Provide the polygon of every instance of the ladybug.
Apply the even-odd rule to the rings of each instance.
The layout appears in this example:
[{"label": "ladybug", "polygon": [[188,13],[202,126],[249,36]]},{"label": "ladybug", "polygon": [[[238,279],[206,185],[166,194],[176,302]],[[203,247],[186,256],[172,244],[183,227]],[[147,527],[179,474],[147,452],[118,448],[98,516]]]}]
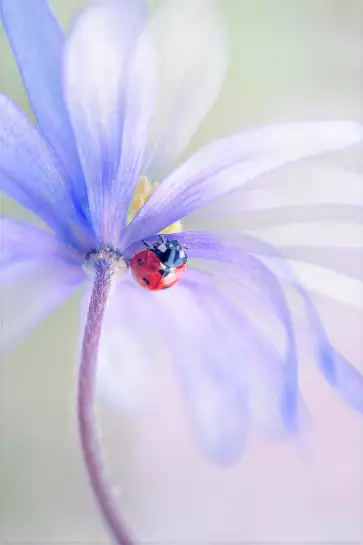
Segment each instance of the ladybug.
[{"label": "ladybug", "polygon": [[176,240],[165,240],[159,235],[161,241],[154,243],[152,247],[143,241],[146,248],[134,256],[129,263],[132,276],[137,283],[144,288],[150,290],[160,290],[168,288],[174,285],[179,281],[186,270],[188,258],[181,244]]}]

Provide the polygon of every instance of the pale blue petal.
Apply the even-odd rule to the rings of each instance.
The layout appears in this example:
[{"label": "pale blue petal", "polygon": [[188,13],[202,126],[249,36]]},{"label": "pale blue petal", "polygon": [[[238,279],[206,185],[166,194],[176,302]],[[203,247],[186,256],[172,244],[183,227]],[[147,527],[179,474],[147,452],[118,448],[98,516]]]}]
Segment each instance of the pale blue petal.
[{"label": "pale blue petal", "polygon": [[95,4],[85,11],[76,22],[66,46],[65,55],[65,95],[87,184],[91,217],[99,240],[108,243],[117,243],[133,188],[139,176],[147,144],[148,133],[147,129],[153,106],[153,89],[155,72],[153,54],[145,36],[140,36],[146,24],[147,12],[144,1],[107,0]]},{"label": "pale blue petal", "polygon": [[84,181],[72,129],[70,125],[64,102],[62,83],[62,65],[65,40],[61,29],[46,0],[0,0],[0,10],[4,26],[14,53],[40,130],[48,141],[54,148],[59,156],[69,177],[73,183],[75,192],[80,201],[86,206],[86,193]]},{"label": "pale blue petal", "polygon": [[69,243],[78,248],[86,247],[89,242],[88,226],[74,200],[72,187],[62,165],[53,150],[31,122],[8,98],[0,94],[0,147],[1,151],[0,170],[0,190],[36,214],[48,225],[56,231]]},{"label": "pale blue petal", "polygon": [[156,189],[129,227],[123,245],[124,249],[133,242],[159,232],[164,228],[218,197],[225,195],[253,179],[261,175],[303,158],[348,146],[359,141],[363,136],[363,128],[355,123],[339,123],[306,123],[269,126],[217,140],[196,152],[192,157],[168,176]]}]

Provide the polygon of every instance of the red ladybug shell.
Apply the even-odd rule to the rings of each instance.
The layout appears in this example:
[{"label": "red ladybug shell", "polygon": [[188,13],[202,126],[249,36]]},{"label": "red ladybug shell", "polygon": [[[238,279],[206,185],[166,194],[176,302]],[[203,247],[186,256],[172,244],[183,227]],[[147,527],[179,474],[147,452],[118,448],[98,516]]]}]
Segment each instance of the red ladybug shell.
[{"label": "red ladybug shell", "polygon": [[130,267],[132,275],[135,281],[142,287],[149,290],[160,290],[168,288],[176,284],[181,278],[187,267],[187,262],[177,267],[169,269],[171,271],[165,276],[164,276],[166,268],[151,249],[144,249],[133,257],[130,262]]}]

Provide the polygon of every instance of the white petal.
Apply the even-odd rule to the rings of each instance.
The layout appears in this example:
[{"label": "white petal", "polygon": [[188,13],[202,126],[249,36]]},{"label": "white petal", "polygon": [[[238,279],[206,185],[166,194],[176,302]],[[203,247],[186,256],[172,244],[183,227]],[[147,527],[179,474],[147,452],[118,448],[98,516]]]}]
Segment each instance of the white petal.
[{"label": "white petal", "polygon": [[150,31],[157,49],[159,70],[158,107],[154,122],[154,128],[151,134],[147,172],[151,179],[161,180],[169,172],[219,95],[224,79],[228,62],[228,50],[222,26],[221,16],[217,11],[214,0],[175,0],[164,2],[163,6],[151,22]]}]

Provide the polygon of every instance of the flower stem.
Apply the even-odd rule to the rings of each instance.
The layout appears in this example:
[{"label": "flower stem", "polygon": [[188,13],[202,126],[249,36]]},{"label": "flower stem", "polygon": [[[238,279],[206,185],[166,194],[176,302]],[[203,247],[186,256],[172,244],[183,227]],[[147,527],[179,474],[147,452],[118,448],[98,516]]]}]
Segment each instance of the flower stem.
[{"label": "flower stem", "polygon": [[100,454],[100,448],[97,440],[93,409],[97,364],[102,325],[114,272],[112,265],[105,262],[96,268],[94,285],[88,311],[84,335],[78,386],[78,419],[80,438],[84,459],[92,488],[111,534],[114,538],[117,545],[130,545],[134,543],[124,525],[115,500],[105,475]]}]

